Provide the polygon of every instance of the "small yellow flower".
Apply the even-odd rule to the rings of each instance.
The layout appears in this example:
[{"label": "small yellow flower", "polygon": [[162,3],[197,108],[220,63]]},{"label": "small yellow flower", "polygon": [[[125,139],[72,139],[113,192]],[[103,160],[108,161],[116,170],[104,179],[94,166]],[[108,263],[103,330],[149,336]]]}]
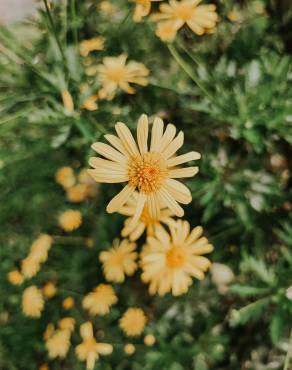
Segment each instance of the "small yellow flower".
[{"label": "small yellow flower", "polygon": [[82,202],[87,199],[88,193],[88,186],[84,184],[77,184],[71,187],[72,188],[67,189],[66,195],[68,200],[69,201],[73,203],[78,203]]},{"label": "small yellow flower", "polygon": [[144,341],[145,345],[149,346],[153,346],[155,344],[156,340],[156,339],[153,335],[149,334],[144,337]]},{"label": "small yellow flower", "polygon": [[129,242],[126,238],[120,242],[118,239],[114,240],[112,248],[107,251],[101,252],[99,258],[103,265],[103,269],[105,276],[107,280],[113,282],[122,283],[125,279],[125,275],[129,276],[133,275],[137,268],[136,260],[139,255],[135,252],[136,244]]},{"label": "small yellow flower", "polygon": [[176,28],[173,27],[173,22],[171,21],[162,21],[158,23],[155,33],[163,42],[171,42],[175,39],[177,32]]},{"label": "small yellow flower", "polygon": [[102,1],[101,3],[97,5],[97,11],[100,11],[106,15],[111,15],[117,10],[115,6],[109,1]]},{"label": "small yellow flower", "polygon": [[85,241],[85,246],[88,248],[92,248],[94,244],[93,239],[91,238],[86,238]]},{"label": "small yellow flower", "polygon": [[134,345],[130,343],[127,343],[124,347],[124,351],[127,355],[131,355],[135,353],[136,349]]},{"label": "small yellow flower", "polygon": [[74,330],[75,324],[75,319],[70,317],[66,317],[59,320],[58,325],[61,330],[69,330],[67,331],[72,332]]},{"label": "small yellow flower", "polygon": [[82,303],[84,308],[88,310],[91,315],[104,315],[108,313],[110,309],[110,307],[118,301],[117,297],[111,285],[103,284],[99,284],[93,291],[85,296]]},{"label": "small yellow flower", "polygon": [[21,271],[24,277],[26,278],[30,278],[36,275],[39,271],[41,266],[39,262],[34,259],[29,255],[29,256],[22,260],[21,263]]},{"label": "small yellow flower", "polygon": [[65,109],[68,113],[72,113],[74,110],[74,106],[73,99],[69,91],[67,90],[63,90],[61,94],[63,102],[63,104]]},{"label": "small yellow flower", "polygon": [[43,363],[45,364],[40,365],[38,369],[39,370],[49,370],[49,367],[47,363]]},{"label": "small yellow flower", "polygon": [[227,18],[232,22],[242,22],[243,20],[243,16],[241,12],[235,7],[227,14]]},{"label": "small yellow flower", "polygon": [[72,167],[66,166],[58,169],[55,174],[55,181],[65,189],[67,189],[71,187],[75,184],[76,180]]},{"label": "small yellow flower", "polygon": [[83,102],[81,106],[81,108],[85,109],[89,111],[92,111],[97,110],[98,106],[97,104],[98,96],[99,95],[90,95],[92,96],[88,96]]},{"label": "small yellow flower", "polygon": [[72,297],[68,297],[63,300],[62,305],[64,309],[68,310],[74,307],[75,303],[74,299]]},{"label": "small yellow flower", "polygon": [[140,335],[143,331],[147,320],[145,315],[143,311],[139,308],[129,308],[123,315],[120,319],[119,324],[121,328],[127,336],[136,336]]},{"label": "small yellow flower", "polygon": [[81,344],[77,345],[75,350],[76,354],[80,361],[86,361],[86,370],[93,370],[96,361],[99,357],[99,355],[108,355],[112,353],[113,349],[112,344],[102,343],[97,343],[94,337],[92,323],[90,322],[86,322],[80,326],[80,333],[83,340]]},{"label": "small yellow flower", "polygon": [[52,334],[46,342],[46,346],[48,353],[49,358],[65,358],[69,350],[70,346],[70,340],[71,334],[69,330],[64,330],[58,329]]},{"label": "small yellow flower", "polygon": [[54,283],[52,282],[47,282],[42,289],[42,292],[45,297],[50,299],[50,298],[54,297],[57,291],[57,289]]},{"label": "small yellow flower", "polygon": [[43,335],[43,339],[46,341],[54,334],[55,330],[55,328],[53,324],[51,323],[50,322],[47,326],[45,331]]},{"label": "small yellow flower", "polygon": [[98,65],[97,69],[102,87],[99,93],[99,97],[103,99],[106,98],[110,100],[114,97],[117,90],[120,89],[130,94],[134,94],[136,92],[134,88],[129,85],[131,83],[137,84],[142,86],[146,86],[148,82],[146,77],[149,75],[149,71],[144,64],[133,61],[126,63],[127,55],[123,54],[117,57],[105,57],[103,60],[103,64]]},{"label": "small yellow flower", "polygon": [[80,44],[80,52],[81,56],[85,57],[88,56],[89,53],[96,50],[103,50],[105,41],[103,37],[94,37],[94,38],[87,40],[82,41]]},{"label": "small yellow flower", "polygon": [[161,226],[157,228],[155,237],[148,237],[146,245],[141,254],[141,265],[143,272],[141,276],[143,282],[150,283],[149,290],[150,294],[158,293],[161,297],[170,291],[175,296],[186,293],[192,283],[192,277],[202,280],[204,277],[204,272],[211,266],[211,262],[205,257],[200,255],[212,252],[214,248],[205,237],[201,237],[203,230],[199,225],[190,232],[190,224],[186,221],[179,220],[170,227],[171,235]]},{"label": "small yellow flower", "polygon": [[41,313],[44,307],[44,302],[43,298],[42,293],[36,286],[30,286],[24,290],[22,297],[22,310],[25,315],[30,317],[37,318],[41,316]]},{"label": "small yellow flower", "polygon": [[160,223],[171,224],[173,220],[172,217],[174,215],[169,209],[160,207],[160,211],[157,217],[152,217],[148,209],[147,205],[144,206],[142,213],[136,224],[132,222],[137,206],[138,197],[138,193],[136,191],[133,195],[119,211],[122,214],[129,217],[125,221],[123,231],[122,229],[121,235],[124,237],[129,237],[130,241],[135,241],[140,238],[140,237],[146,229],[148,237],[154,235],[155,229]]},{"label": "small yellow flower", "polygon": [[[201,0],[183,0],[179,1],[175,0],[169,0],[169,4],[164,3],[160,5],[160,12],[152,17],[155,20],[160,20],[163,22],[168,21],[168,23],[161,26],[157,31],[158,35],[161,34],[168,39],[165,41],[172,41],[178,30],[186,24],[196,35],[202,35],[215,27],[218,20],[218,16],[216,12],[216,7],[214,4],[200,5]],[[165,35],[168,34],[168,37]]]},{"label": "small yellow flower", "polygon": [[151,9],[151,2],[163,1],[161,0],[134,0],[136,4],[133,16],[133,21],[135,22],[139,22],[143,19],[142,18],[146,16],[150,13]]},{"label": "small yellow flower", "polygon": [[17,270],[13,270],[8,273],[7,277],[10,283],[14,285],[21,285],[24,280],[24,278],[22,274]]},{"label": "small yellow flower", "polygon": [[34,260],[40,263],[42,263],[46,261],[48,257],[48,253],[51,247],[53,242],[53,238],[49,235],[45,234],[42,234],[32,243],[30,253],[30,257]]},{"label": "small yellow flower", "polygon": [[67,231],[68,232],[78,229],[82,223],[82,216],[80,212],[76,210],[68,210],[64,212],[59,216],[59,224],[63,230]]}]

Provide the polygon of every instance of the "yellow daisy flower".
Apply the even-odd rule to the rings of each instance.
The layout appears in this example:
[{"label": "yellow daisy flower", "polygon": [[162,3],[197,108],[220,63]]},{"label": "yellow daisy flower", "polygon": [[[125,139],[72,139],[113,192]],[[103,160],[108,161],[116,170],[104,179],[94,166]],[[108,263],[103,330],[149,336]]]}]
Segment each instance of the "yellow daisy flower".
[{"label": "yellow daisy flower", "polygon": [[156,340],[156,338],[151,334],[149,334],[144,337],[144,341],[145,345],[149,346],[153,346],[155,344]]},{"label": "yellow daisy flower", "polygon": [[204,278],[204,273],[211,266],[210,260],[200,255],[212,252],[214,248],[205,237],[201,237],[203,230],[199,225],[190,232],[190,224],[186,221],[178,220],[170,229],[171,235],[161,226],[156,229],[156,237],[147,237],[147,243],[141,255],[141,265],[143,272],[141,276],[143,282],[150,282],[149,291],[151,295],[157,293],[162,296],[171,291],[175,297],[187,292],[189,287],[192,283],[192,276],[200,280]]},{"label": "yellow daisy flower", "polygon": [[104,135],[112,146],[99,142],[93,144],[92,148],[106,159],[96,157],[90,158],[89,164],[93,167],[89,172],[97,182],[106,183],[128,182],[122,191],[111,200],[107,207],[107,213],[119,212],[137,189],[138,195],[136,210],[132,220],[133,225],[139,219],[146,204],[152,218],[159,218],[160,207],[169,209],[180,218],[185,213],[178,203],[189,204],[192,199],[191,193],[187,187],[175,179],[194,176],[198,171],[198,167],[180,168],[179,165],[186,162],[199,159],[201,155],[195,151],[179,156],[175,156],[176,151],[183,145],[184,137],[183,132],[179,132],[175,138],[177,128],[172,124],[168,124],[164,133],[163,121],[156,117],[153,124],[150,147],[148,147],[148,135],[149,127],[147,115],[143,114],[139,119],[137,130],[137,145],[129,129],[124,123],[118,122],[115,127],[118,136],[110,135]]},{"label": "yellow daisy flower", "polygon": [[53,242],[53,238],[50,235],[46,234],[41,234],[32,244],[31,246],[30,253],[31,258],[40,263],[42,263],[46,261],[48,257],[48,253],[51,247]]},{"label": "yellow daisy flower", "polygon": [[125,344],[124,348],[124,352],[128,355],[130,355],[134,354],[136,350],[135,346],[131,343],[126,343],[128,344]]},{"label": "yellow daisy flower", "polygon": [[71,334],[69,330],[64,330],[58,329],[48,338],[45,344],[45,345],[47,349],[49,358],[65,358],[69,350],[70,346],[70,340]]},{"label": "yellow daisy flower", "polygon": [[101,252],[99,258],[103,265],[103,269],[105,276],[107,280],[112,282],[121,283],[125,281],[125,275],[129,276],[133,275],[137,268],[136,260],[138,256],[137,252],[135,252],[136,244],[130,242],[126,239],[122,240],[121,243],[118,239],[114,240],[112,248],[106,251]]},{"label": "yellow daisy flower", "polygon": [[[168,27],[168,35],[175,35],[178,30],[186,24],[187,24],[192,31],[197,35],[201,35],[215,27],[218,20],[218,16],[216,12],[216,8],[215,4],[199,5],[202,0],[183,0],[179,1],[175,0],[169,0],[169,4],[160,4],[160,13],[153,16],[153,20],[162,20],[162,22],[168,21],[168,23],[163,25],[164,27],[164,32]],[[157,30],[158,35],[162,33],[161,25],[159,30]],[[169,36],[167,41],[171,41],[174,39]],[[172,26],[172,33],[170,29]]]},{"label": "yellow daisy flower", "polygon": [[129,237],[130,241],[135,241],[140,238],[146,228],[147,235],[154,235],[156,225],[160,225],[158,224],[163,223],[169,225],[173,220],[171,216],[175,215],[168,209],[160,209],[160,211],[157,218],[152,217],[148,209],[147,205],[144,206],[143,210],[139,219],[136,224],[132,222],[137,206],[138,197],[138,193],[136,191],[133,195],[119,211],[122,215],[128,216],[124,223],[124,227],[121,233],[122,237]]},{"label": "yellow daisy flower", "polygon": [[117,297],[111,285],[103,284],[99,284],[93,291],[85,296],[82,303],[84,309],[87,309],[91,315],[104,315],[108,313],[110,309],[110,307],[118,301]]},{"label": "yellow daisy flower", "polygon": [[173,27],[173,22],[171,21],[162,21],[157,24],[157,25],[155,33],[163,42],[171,42],[175,39],[177,32],[176,28]]},{"label": "yellow daisy flower", "polygon": [[45,297],[50,299],[50,298],[54,297],[57,291],[56,285],[53,282],[49,282],[45,284],[42,289],[42,292]]},{"label": "yellow daisy flower", "polygon": [[24,278],[22,274],[17,270],[12,270],[14,271],[10,271],[7,275],[8,280],[11,284],[16,285],[21,285],[24,280]]},{"label": "yellow daisy flower", "polygon": [[72,332],[74,329],[75,323],[75,319],[70,317],[65,317],[60,320],[59,319],[58,325],[61,330],[69,330],[67,331]]},{"label": "yellow daisy flower", "polygon": [[77,184],[71,187],[72,188],[67,189],[66,196],[69,202],[75,203],[79,203],[84,201],[87,198],[88,194],[88,189],[87,185],[83,184]]},{"label": "yellow daisy flower", "polygon": [[116,6],[114,5],[109,1],[108,1],[104,0],[106,1],[101,1],[96,7],[97,11],[100,11],[106,15],[113,15],[117,10]]},{"label": "yellow daisy flower", "polygon": [[74,307],[75,303],[74,298],[72,297],[68,297],[64,299],[62,303],[63,308],[66,310],[68,310]]},{"label": "yellow daisy flower", "polygon": [[86,370],[94,370],[95,361],[99,358],[99,355],[108,355],[112,353],[113,349],[112,344],[102,343],[97,343],[94,337],[92,323],[90,322],[86,322],[80,326],[80,333],[83,340],[81,344],[77,345],[75,350],[76,354],[80,361],[86,361]]},{"label": "yellow daisy flower", "polygon": [[68,210],[64,212],[59,216],[59,224],[64,231],[69,232],[75,230],[79,228],[82,222],[82,216],[80,212],[76,210]]},{"label": "yellow daisy flower", "polygon": [[151,9],[151,2],[163,1],[161,0],[134,0],[134,1],[136,4],[133,16],[133,21],[135,22],[139,22],[143,19],[142,18],[146,16],[150,13]]},{"label": "yellow daisy flower", "polygon": [[36,275],[39,271],[41,266],[39,262],[40,261],[37,261],[29,255],[29,256],[22,260],[21,263],[21,271],[24,277],[26,278],[30,278]]},{"label": "yellow daisy flower", "polygon": [[55,174],[55,181],[65,189],[67,189],[71,187],[75,184],[76,180],[74,173],[72,168],[68,166],[65,166],[58,169]]},{"label": "yellow daisy flower", "polygon": [[44,302],[41,290],[40,290],[35,286],[30,286],[24,290],[22,297],[22,310],[25,315],[30,317],[37,318],[41,316],[41,313],[44,307]]},{"label": "yellow daisy flower", "polygon": [[98,95],[90,95],[92,96],[88,96],[83,102],[81,106],[81,108],[91,111],[93,111],[97,109],[98,107],[97,103],[98,97]]},{"label": "yellow daisy flower", "polygon": [[147,319],[142,309],[138,308],[129,308],[123,315],[119,321],[119,325],[124,332],[127,336],[137,336],[141,334],[143,332]]},{"label": "yellow daisy flower", "polygon": [[99,93],[99,97],[103,99],[106,98],[110,100],[114,97],[116,92],[119,88],[129,94],[135,94],[135,89],[128,84],[131,83],[137,84],[142,86],[146,86],[148,82],[146,77],[149,75],[149,71],[144,64],[133,61],[126,63],[127,55],[123,54],[117,57],[105,57],[103,60],[103,64],[97,65],[97,70],[99,73],[99,77],[102,87]]},{"label": "yellow daisy flower", "polygon": [[89,53],[96,50],[102,50],[104,49],[104,45],[105,39],[102,37],[95,37],[88,40],[83,40],[80,44],[80,52],[81,56],[85,57],[88,56]]}]

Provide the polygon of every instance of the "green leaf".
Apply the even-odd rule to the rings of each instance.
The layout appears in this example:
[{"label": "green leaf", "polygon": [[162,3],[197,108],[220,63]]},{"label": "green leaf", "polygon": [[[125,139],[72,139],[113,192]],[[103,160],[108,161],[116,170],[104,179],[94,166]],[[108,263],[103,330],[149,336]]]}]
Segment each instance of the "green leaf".
[{"label": "green leaf", "polygon": [[282,332],[283,328],[283,324],[282,317],[279,315],[281,314],[277,314],[273,316],[270,326],[270,333],[271,339],[274,345],[275,345],[279,342]]},{"label": "green leaf", "polygon": [[269,293],[270,289],[268,288],[264,288],[251,286],[245,285],[235,284],[231,286],[230,285],[229,291],[232,293],[238,294],[240,296],[245,297],[249,297],[266,294]]},{"label": "green leaf", "polygon": [[239,310],[234,310],[231,312],[230,325],[234,327],[235,326],[242,324],[244,324],[249,321],[258,319],[261,314],[266,306],[270,303],[270,297],[268,297],[256,301],[256,302],[251,303],[244,307]]}]

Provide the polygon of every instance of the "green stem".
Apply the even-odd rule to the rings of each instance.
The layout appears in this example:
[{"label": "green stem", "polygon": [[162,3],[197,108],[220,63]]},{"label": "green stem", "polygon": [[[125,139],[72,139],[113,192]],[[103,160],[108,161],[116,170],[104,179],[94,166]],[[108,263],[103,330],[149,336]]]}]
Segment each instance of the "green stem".
[{"label": "green stem", "polygon": [[76,5],[75,0],[71,0],[71,23],[73,31],[73,37],[75,45],[76,47],[78,44],[78,36],[76,20]]},{"label": "green stem", "polygon": [[288,349],[285,361],[284,368],[283,370],[288,370],[289,368],[290,359],[292,355],[292,329],[291,329],[289,341],[288,345]]},{"label": "green stem", "polygon": [[78,120],[74,120],[74,123],[77,128],[86,140],[88,142],[92,142],[93,138],[93,137],[84,124]]}]

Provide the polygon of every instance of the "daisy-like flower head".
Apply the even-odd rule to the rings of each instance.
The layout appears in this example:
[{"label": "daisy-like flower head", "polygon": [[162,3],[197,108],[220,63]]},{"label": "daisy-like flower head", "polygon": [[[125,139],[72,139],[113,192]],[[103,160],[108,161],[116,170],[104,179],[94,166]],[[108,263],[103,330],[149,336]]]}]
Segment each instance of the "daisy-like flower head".
[{"label": "daisy-like flower head", "polygon": [[111,183],[128,182],[122,191],[111,200],[107,207],[107,213],[119,212],[136,190],[138,194],[136,210],[132,220],[134,225],[139,219],[146,204],[150,215],[155,219],[159,218],[160,207],[170,209],[172,213],[179,217],[183,216],[184,212],[182,208],[178,203],[189,204],[192,199],[191,193],[187,187],[175,179],[194,176],[198,171],[198,167],[179,168],[182,163],[201,158],[198,152],[191,152],[179,156],[175,156],[176,151],[183,145],[184,135],[180,131],[176,137],[176,127],[172,124],[168,124],[164,133],[163,121],[159,118],[155,118],[153,125],[150,145],[148,148],[148,135],[149,127],[147,115],[143,114],[138,121],[137,134],[138,146],[129,129],[124,123],[118,122],[115,127],[117,135],[104,135],[112,146],[99,142],[93,144],[92,148],[105,158],[90,158],[89,164],[93,167],[89,172],[96,181],[102,183]]},{"label": "daisy-like flower head", "polygon": [[111,285],[103,284],[99,284],[93,291],[85,296],[82,303],[83,304],[83,308],[88,310],[91,315],[104,315],[108,313],[110,309],[110,307],[118,301],[117,297]]},{"label": "daisy-like flower head", "polygon": [[70,346],[70,340],[71,334],[69,330],[66,330],[58,329],[46,340],[46,344],[45,344],[47,349],[49,358],[65,358],[69,350]]},{"label": "daisy-like flower head", "polygon": [[75,230],[79,228],[82,222],[82,216],[80,212],[76,210],[68,210],[64,212],[59,216],[59,224],[64,231],[69,232]]},{"label": "daisy-like flower head", "polygon": [[56,285],[52,282],[47,282],[44,286],[43,285],[42,292],[45,297],[50,299],[51,298],[55,296],[57,291]]},{"label": "daisy-like flower head", "polygon": [[112,282],[121,283],[125,281],[125,275],[129,276],[133,275],[137,268],[136,260],[138,256],[137,252],[135,251],[136,247],[136,244],[128,241],[127,239],[122,240],[121,243],[118,239],[114,240],[112,248],[106,251],[101,252],[99,258],[103,265],[103,269],[105,276],[107,280]]},{"label": "daisy-like flower head", "polygon": [[142,309],[138,308],[129,308],[123,315],[120,320],[119,324],[121,328],[127,336],[137,336],[141,334],[143,332],[147,319]]},{"label": "daisy-like flower head", "polygon": [[103,60],[103,64],[97,66],[97,70],[99,73],[99,77],[102,87],[99,93],[99,97],[103,99],[106,98],[110,100],[114,97],[116,92],[119,88],[129,94],[135,94],[135,89],[128,84],[132,83],[137,84],[142,86],[146,86],[148,82],[146,77],[149,75],[149,71],[144,64],[133,61],[126,63],[127,55],[123,54],[117,57],[105,57]]},{"label": "daisy-like flower head", "polygon": [[68,166],[65,166],[58,169],[55,174],[55,181],[65,189],[67,189],[71,187],[75,184],[76,180],[73,169],[72,168]]},{"label": "daisy-like flower head", "polygon": [[85,57],[88,56],[89,53],[96,50],[103,50],[104,46],[104,41],[105,41],[103,37],[96,37],[91,39],[82,41],[80,44],[80,54]]},{"label": "daisy-like flower head", "polygon": [[30,278],[36,275],[39,271],[41,266],[39,261],[35,260],[30,254],[29,256],[22,260],[21,263],[21,271],[24,277],[26,278]]},{"label": "daisy-like flower head", "polygon": [[65,317],[60,320],[59,319],[58,325],[60,329],[64,330],[68,330],[69,332],[73,332],[75,325],[75,319],[71,317]]},{"label": "daisy-like flower head", "polygon": [[118,212],[129,217],[125,220],[124,227],[121,233],[123,237],[129,237],[130,241],[135,241],[140,238],[144,231],[147,230],[147,235],[154,235],[156,225],[158,225],[161,223],[170,224],[172,221],[173,212],[172,212],[167,208],[160,209],[160,211],[157,218],[152,217],[148,209],[147,205],[145,205],[138,221],[134,225],[132,221],[137,207],[138,194],[136,191],[131,198],[127,202]]},{"label": "daisy-like flower head", "polygon": [[62,303],[63,308],[66,310],[68,310],[74,307],[75,303],[74,298],[70,296],[66,298],[65,298]]},{"label": "daisy-like flower head", "polygon": [[48,257],[48,253],[51,247],[53,242],[53,238],[49,235],[45,234],[42,234],[32,243],[30,253],[30,257],[34,260],[40,263],[42,263],[46,261]]},{"label": "daisy-like flower head", "polygon": [[133,21],[135,22],[139,22],[143,19],[142,18],[146,16],[150,13],[151,9],[151,2],[155,2],[160,1],[162,0],[134,0],[134,1],[136,4],[133,16]]},{"label": "daisy-like flower head", "polygon": [[[173,40],[178,30],[186,23],[194,33],[198,35],[202,35],[206,32],[214,28],[218,20],[218,16],[216,12],[216,6],[213,4],[199,5],[202,0],[169,0],[169,4],[160,4],[160,13],[153,16],[153,20],[160,20],[163,22],[167,21],[168,23],[163,24],[158,28],[156,32],[158,36],[162,35],[162,40],[171,41]],[[166,37],[166,32],[169,36]]]},{"label": "daisy-like flower head", "polygon": [[68,200],[69,201],[73,203],[78,203],[82,202],[87,198],[88,194],[88,186],[84,184],[77,184],[66,190],[66,196]]},{"label": "daisy-like flower head", "polygon": [[200,280],[204,278],[204,273],[210,267],[211,263],[207,258],[200,255],[212,252],[214,248],[208,242],[207,238],[202,237],[203,229],[199,226],[195,228],[190,232],[190,224],[186,221],[178,220],[170,229],[171,235],[161,226],[157,228],[155,237],[148,237],[146,245],[141,254],[141,265],[143,272],[141,276],[143,282],[150,283],[149,290],[150,294],[158,293],[161,297],[170,291],[175,296],[186,293],[192,283],[192,276]]},{"label": "daisy-like flower head", "polygon": [[97,343],[94,337],[93,333],[92,322],[86,322],[80,326],[80,333],[83,340],[82,343],[77,346],[75,350],[76,354],[80,361],[86,361],[86,370],[94,370],[95,361],[98,359],[99,355],[108,355],[112,353],[113,349],[112,344],[102,343]]},{"label": "daisy-like flower head", "polygon": [[12,270],[14,271],[10,271],[7,275],[7,277],[10,283],[14,285],[21,285],[24,280],[24,278],[22,274],[17,270]]},{"label": "daisy-like flower head", "polygon": [[130,355],[134,354],[136,350],[135,346],[131,343],[126,343],[128,344],[125,344],[124,348],[124,352],[128,355],[130,356]]},{"label": "daisy-like flower head", "polygon": [[30,317],[37,318],[41,316],[41,313],[44,307],[44,302],[43,298],[42,293],[36,286],[30,286],[24,290],[22,297],[22,310],[25,315]]}]

